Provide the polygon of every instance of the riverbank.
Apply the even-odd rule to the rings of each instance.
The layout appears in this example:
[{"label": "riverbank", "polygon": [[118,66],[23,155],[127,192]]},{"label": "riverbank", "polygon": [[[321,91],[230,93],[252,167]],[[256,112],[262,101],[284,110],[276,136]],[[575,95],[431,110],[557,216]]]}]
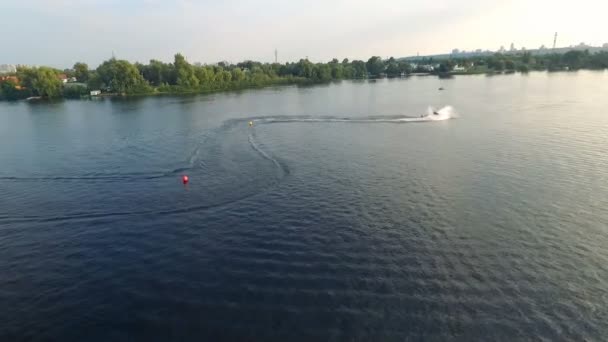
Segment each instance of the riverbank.
[{"label": "riverbank", "polygon": [[204,93],[264,87],[269,85],[308,84],[319,84],[342,80],[407,77],[411,75],[448,77],[459,75],[497,74],[546,70],[557,71],[594,69],[599,70],[608,68],[608,52],[591,53],[578,51],[570,51],[562,55],[532,56],[527,53],[508,55],[496,54],[492,56],[471,58],[457,58],[441,60],[423,59],[416,63],[394,58],[383,59],[375,55],[366,61],[345,59],[341,61],[334,59],[326,63],[314,63],[304,58],[297,62],[277,63],[264,63],[252,61],[244,61],[236,64],[223,62],[212,65],[191,64],[178,52],[171,64],[152,59],[149,64],[134,63],[113,58],[105,61],[94,70],[89,70],[85,63],[75,63],[72,69],[59,70],[47,67],[18,67],[16,74],[0,77],[0,100],[17,100],[32,97],[55,98],[85,98],[93,92],[98,93],[129,95],[180,94]]},{"label": "riverbank", "polygon": [[[90,90],[83,87],[79,93],[74,94],[72,93],[57,97],[37,96],[22,97],[14,99],[6,99],[0,98],[0,100],[17,101],[43,101],[53,99],[70,99],[74,100],[81,99],[97,99],[119,97],[136,97],[151,96],[174,95],[205,94],[226,92],[253,89],[258,89],[276,86],[288,86],[292,85],[305,86],[311,86],[317,84],[324,84],[331,81],[324,82],[316,81],[300,77],[286,77],[262,81],[254,82],[243,82],[237,83],[233,82],[226,84],[217,86],[204,86],[196,88],[191,88],[173,85],[165,85],[157,87],[147,87],[145,91],[129,92],[114,92],[110,91],[92,95]],[[75,87],[66,87],[64,88],[73,90]]]},{"label": "riverbank", "polygon": [[103,93],[93,96],[87,95],[82,98],[123,97],[151,96],[174,95],[183,95],[206,94],[227,92],[254,89],[259,89],[276,86],[288,86],[292,85],[307,86],[318,84],[323,84],[328,82],[316,82],[303,78],[288,78],[283,79],[279,79],[256,84],[250,83],[232,84],[222,87],[206,87],[194,89],[175,86],[169,86],[155,87],[151,90],[146,92],[126,93]]},{"label": "riverbank", "polygon": [[[144,91],[130,92],[104,92],[94,95],[90,95],[90,90],[84,87],[80,87],[81,91],[77,94],[64,92],[62,96],[57,97],[39,96],[24,96],[14,99],[0,98],[0,101],[21,101],[35,102],[62,99],[82,100],[91,99],[97,99],[119,97],[139,97],[150,96],[206,94],[265,88],[276,86],[287,86],[291,85],[304,86],[309,86],[325,84],[347,80],[366,80],[372,82],[383,79],[388,79],[407,78],[416,76],[423,77],[427,77],[450,78],[454,76],[479,75],[486,75],[490,76],[499,75],[505,75],[517,73],[527,74],[529,72],[575,72],[581,70],[596,70],[594,69],[588,69],[570,70],[566,68],[547,70],[505,70],[501,71],[485,68],[470,68],[472,69],[446,72],[414,72],[392,77],[384,75],[377,77],[372,77],[353,79],[332,79],[323,81],[301,77],[294,77],[274,78],[256,82],[246,81],[237,83],[233,82],[221,85],[208,86],[201,86],[197,88],[191,88],[174,85],[164,85],[156,87],[147,86]],[[67,85],[63,88],[73,90],[77,87]]]}]

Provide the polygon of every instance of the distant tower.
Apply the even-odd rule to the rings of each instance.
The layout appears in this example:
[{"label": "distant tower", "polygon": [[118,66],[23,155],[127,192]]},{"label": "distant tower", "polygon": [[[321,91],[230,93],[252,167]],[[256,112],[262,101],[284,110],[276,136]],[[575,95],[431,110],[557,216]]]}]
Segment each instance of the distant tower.
[{"label": "distant tower", "polygon": [[553,45],[553,49],[557,48],[556,47],[557,36],[558,34],[559,33],[555,32]]},{"label": "distant tower", "polygon": [[278,51],[276,48],[274,52],[275,58],[275,63],[278,63]]}]

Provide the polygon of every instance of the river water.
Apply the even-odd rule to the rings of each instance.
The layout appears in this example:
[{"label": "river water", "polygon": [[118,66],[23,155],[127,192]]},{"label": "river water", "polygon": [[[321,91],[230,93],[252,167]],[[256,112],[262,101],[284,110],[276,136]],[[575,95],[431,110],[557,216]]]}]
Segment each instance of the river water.
[{"label": "river water", "polygon": [[[413,77],[408,79],[351,82],[311,87],[282,87],[211,95],[0,104],[0,341],[266,340],[395,341],[426,339],[437,340],[602,340],[608,333],[608,72],[571,72],[494,76],[465,76],[448,79]],[[439,115],[427,115],[429,105],[439,109]],[[182,174],[191,177],[187,187],[180,182]]]}]

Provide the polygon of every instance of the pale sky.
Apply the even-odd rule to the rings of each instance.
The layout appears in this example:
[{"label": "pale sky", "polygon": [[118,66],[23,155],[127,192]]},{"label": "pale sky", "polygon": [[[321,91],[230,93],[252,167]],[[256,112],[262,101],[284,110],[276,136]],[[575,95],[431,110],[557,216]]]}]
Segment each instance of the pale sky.
[{"label": "pale sky", "polygon": [[183,53],[190,62],[214,63],[223,60],[237,62],[248,59],[263,61],[274,61],[274,49],[278,49],[280,62],[295,61],[307,56],[313,61],[327,61],[334,58],[366,59],[373,55],[401,57],[419,54],[449,53],[453,48],[469,50],[478,48],[496,50],[503,44],[507,49],[513,41],[516,48],[538,48],[541,44],[552,46],[554,32],[558,32],[558,46],[568,46],[582,42],[597,46],[608,42],[608,0],[580,0],[576,1],[534,0],[491,1],[485,0],[428,1],[378,0],[223,0],[0,0],[0,17],[4,33],[0,37],[0,63],[44,65],[68,67],[78,60],[95,67],[114,53],[117,58],[145,62],[153,58],[170,62],[177,51]]}]

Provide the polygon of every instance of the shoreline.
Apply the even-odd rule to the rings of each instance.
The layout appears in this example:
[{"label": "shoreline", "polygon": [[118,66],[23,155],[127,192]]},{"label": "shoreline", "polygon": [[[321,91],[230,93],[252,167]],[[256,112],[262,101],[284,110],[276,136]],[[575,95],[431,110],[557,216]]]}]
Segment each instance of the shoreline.
[{"label": "shoreline", "polygon": [[237,63],[222,62],[212,65],[190,64],[181,53],[175,54],[173,62],[163,62],[151,59],[149,64],[132,63],[127,60],[112,58],[104,61],[92,71],[86,63],[76,62],[72,69],[61,70],[43,66],[37,67],[21,66],[14,74],[0,77],[0,100],[16,100],[37,96],[48,98],[69,98],[76,99],[91,96],[109,97],[118,96],[134,96],[166,94],[199,94],[246,89],[253,89],[276,85],[313,85],[345,80],[396,78],[415,76],[437,76],[441,78],[449,78],[458,75],[493,75],[545,71],[608,70],[608,51],[591,54],[587,51],[572,50],[565,53],[542,56],[533,56],[528,53],[508,55],[497,54],[481,58],[423,59],[414,63],[401,59],[373,56],[366,61],[345,59],[341,61],[335,58],[326,63],[314,63],[307,59],[301,59],[297,62],[273,63],[264,63],[249,60]]},{"label": "shoreline", "polygon": [[331,83],[333,82],[317,82],[305,80],[301,81],[293,81],[289,80],[286,82],[282,82],[270,83],[262,85],[252,85],[212,89],[200,89],[202,90],[191,89],[168,91],[161,91],[157,88],[150,92],[132,93],[104,93],[97,95],[84,95],[79,99],[96,98],[107,98],[128,97],[160,96],[173,95],[191,95],[208,94],[238,91],[260,89],[272,87],[291,86],[311,86]]},{"label": "shoreline", "polygon": [[25,99],[11,100],[0,100],[0,102],[39,102],[63,100],[89,100],[109,98],[130,98],[154,96],[189,95],[198,95],[250,90],[267,88],[272,87],[297,86],[310,86],[323,85],[342,82],[343,81],[369,81],[374,82],[385,79],[406,79],[412,77],[425,77],[434,76],[439,79],[457,76],[475,76],[482,75],[491,76],[521,74],[536,73],[553,73],[564,72],[569,73],[581,71],[596,71],[600,72],[606,69],[587,69],[569,70],[565,70],[532,70],[524,72],[515,70],[493,71],[494,70],[460,71],[452,71],[447,73],[433,72],[428,72],[424,73],[420,72],[393,77],[387,77],[389,76],[333,80],[329,81],[314,81],[306,79],[290,79],[262,85],[249,85],[212,89],[175,89],[171,91],[158,90],[158,87],[149,92],[133,93],[102,93],[98,95],[90,95],[82,94],[80,98],[58,97],[51,98],[38,96],[33,96]]}]

